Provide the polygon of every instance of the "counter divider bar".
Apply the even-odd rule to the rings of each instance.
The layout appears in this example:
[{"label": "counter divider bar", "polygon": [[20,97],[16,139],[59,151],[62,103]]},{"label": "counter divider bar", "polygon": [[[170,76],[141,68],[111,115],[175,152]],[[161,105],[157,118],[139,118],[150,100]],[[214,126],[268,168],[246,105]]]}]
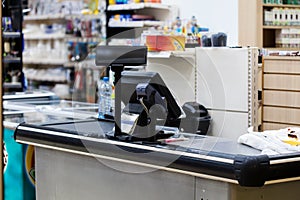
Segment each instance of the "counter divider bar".
[{"label": "counter divider bar", "polygon": [[292,178],[289,178],[276,180],[268,181],[265,182],[265,185],[269,185],[282,183],[286,182],[299,181],[300,179],[300,177],[296,177]]},{"label": "counter divider bar", "polygon": [[32,142],[25,141],[19,140],[15,140],[19,143],[30,145],[37,147],[45,148],[55,150],[71,153],[87,156],[114,161],[129,164],[156,169],[161,170],[177,173],[182,174],[193,176],[200,178],[208,179],[212,180],[225,182],[234,184],[238,185],[239,184],[237,180],[227,179],[229,178],[223,178],[215,176],[204,174],[198,173],[182,170],[171,168],[161,166],[133,161],[117,158],[107,156],[103,156],[98,154],[89,153],[80,151],[73,150],[64,148],[56,147],[48,145],[40,144]]},{"label": "counter divider bar", "polygon": [[300,157],[297,157],[293,158],[286,158],[275,160],[270,160],[270,165],[284,164],[294,162],[298,162],[300,161]]},{"label": "counter divider bar", "polygon": [[233,165],[235,160],[223,158],[210,156],[208,155],[203,155],[192,153],[176,151],[172,150],[162,149],[154,147],[148,146],[129,143],[122,142],[105,139],[98,138],[94,138],[77,135],[76,135],[65,133],[49,130],[35,128],[22,126],[17,127],[19,130],[36,132],[39,133],[43,133],[48,135],[52,135],[76,139],[90,141],[95,142],[99,142],[107,144],[116,145],[133,148],[137,148],[150,151],[166,153],[174,155],[185,156],[212,161],[216,161],[219,162]]}]

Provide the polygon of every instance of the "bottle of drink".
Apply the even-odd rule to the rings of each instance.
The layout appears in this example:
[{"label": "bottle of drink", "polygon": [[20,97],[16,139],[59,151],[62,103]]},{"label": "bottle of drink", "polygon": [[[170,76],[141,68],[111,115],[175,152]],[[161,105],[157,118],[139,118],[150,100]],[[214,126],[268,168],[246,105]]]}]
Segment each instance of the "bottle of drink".
[{"label": "bottle of drink", "polygon": [[111,115],[112,107],[111,103],[112,103],[111,97],[112,93],[112,87],[109,82],[109,78],[108,77],[104,77],[102,83],[101,82],[98,92],[99,90],[99,103],[98,114],[98,118],[104,119],[105,118],[105,114],[107,114]]}]

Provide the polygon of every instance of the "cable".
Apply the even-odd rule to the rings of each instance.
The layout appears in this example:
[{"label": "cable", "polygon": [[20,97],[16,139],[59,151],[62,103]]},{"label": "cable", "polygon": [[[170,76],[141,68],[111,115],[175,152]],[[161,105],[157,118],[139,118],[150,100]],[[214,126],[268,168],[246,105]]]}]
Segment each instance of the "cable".
[{"label": "cable", "polygon": [[142,96],[139,100],[141,104],[144,108],[144,109],[146,112],[149,117],[149,112],[147,107],[146,106],[143,101],[143,97]]}]

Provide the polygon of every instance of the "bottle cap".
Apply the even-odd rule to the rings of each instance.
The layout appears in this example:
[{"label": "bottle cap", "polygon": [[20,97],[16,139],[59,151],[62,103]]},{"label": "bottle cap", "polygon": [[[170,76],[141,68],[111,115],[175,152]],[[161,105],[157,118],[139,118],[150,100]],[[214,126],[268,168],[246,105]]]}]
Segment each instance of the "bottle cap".
[{"label": "bottle cap", "polygon": [[109,80],[109,78],[107,77],[103,77],[103,81],[108,82]]}]

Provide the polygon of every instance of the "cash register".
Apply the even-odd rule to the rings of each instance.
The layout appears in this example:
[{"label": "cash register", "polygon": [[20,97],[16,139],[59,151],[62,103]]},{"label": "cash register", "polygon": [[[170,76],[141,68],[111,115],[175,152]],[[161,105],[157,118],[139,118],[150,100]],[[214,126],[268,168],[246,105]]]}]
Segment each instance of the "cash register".
[{"label": "cash register", "polygon": [[[181,107],[174,98],[162,79],[158,73],[154,72],[131,71],[127,70],[123,71],[125,66],[145,65],[147,62],[147,47],[141,46],[137,47],[117,46],[97,46],[96,63],[98,65],[103,65],[111,68],[111,70],[115,72],[115,78],[114,82],[115,88],[115,113],[114,117],[115,129],[106,135],[111,139],[116,139],[124,141],[131,141],[140,140],[155,141],[159,139],[170,137],[173,134],[169,132],[166,134],[161,128],[157,130],[157,127],[162,127],[166,124],[179,119],[185,115]],[[121,102],[123,102],[125,107],[121,112]]]}]

